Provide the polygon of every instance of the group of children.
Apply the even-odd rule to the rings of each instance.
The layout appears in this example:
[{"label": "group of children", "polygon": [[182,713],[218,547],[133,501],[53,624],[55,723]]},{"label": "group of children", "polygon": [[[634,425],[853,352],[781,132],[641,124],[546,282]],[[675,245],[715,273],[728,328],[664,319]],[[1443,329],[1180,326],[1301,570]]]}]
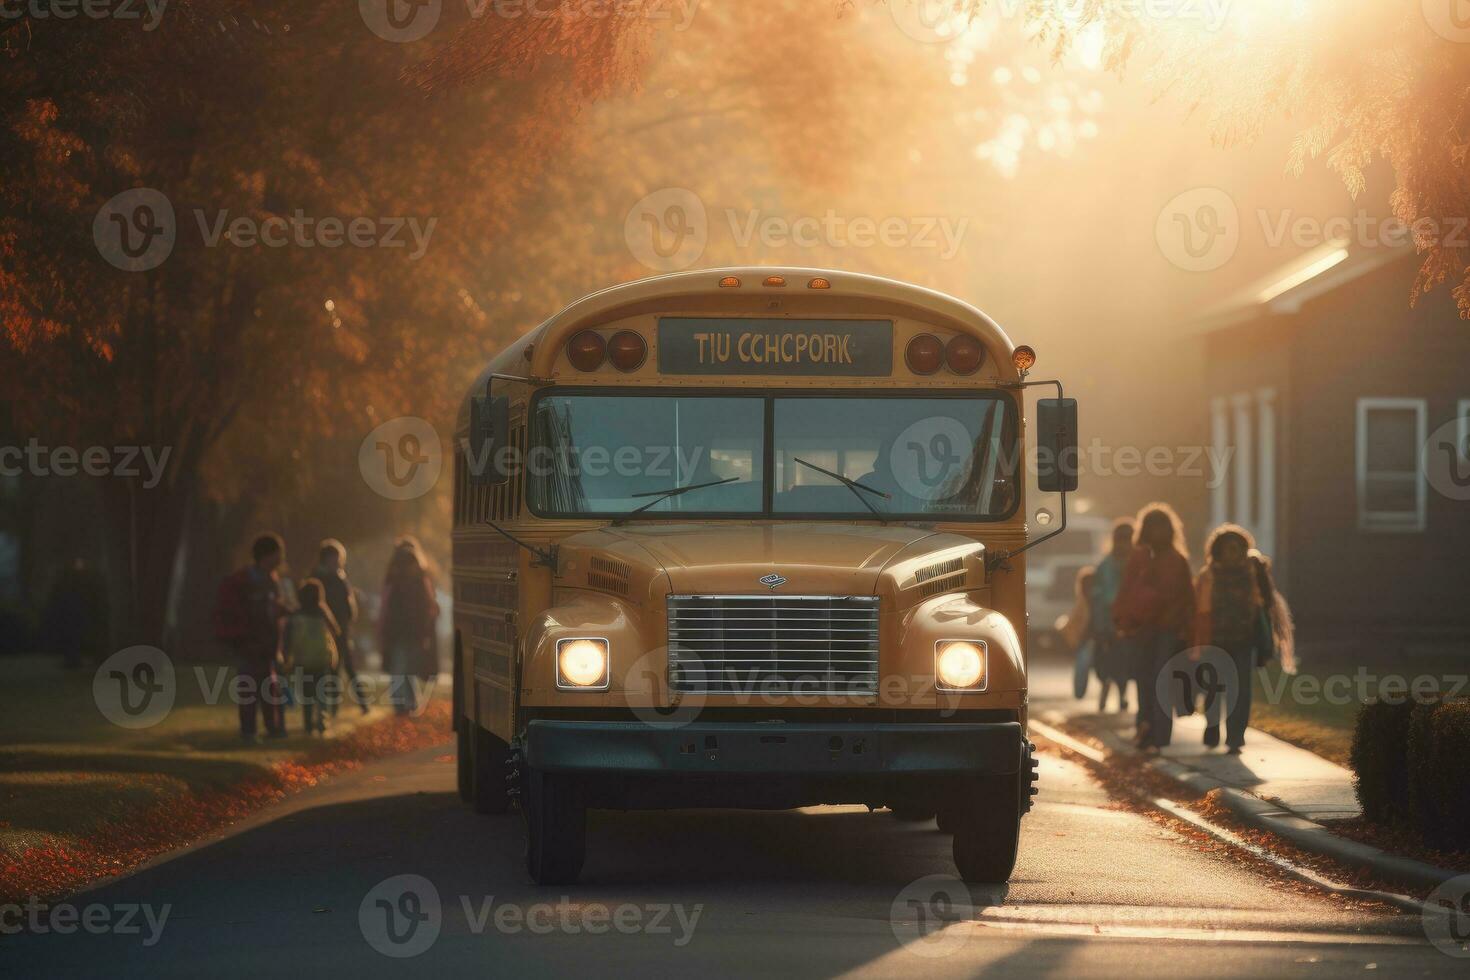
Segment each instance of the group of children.
[{"label": "group of children", "polygon": [[1272,577],[1269,559],[1258,551],[1249,530],[1233,524],[1220,525],[1208,538],[1205,564],[1192,575],[1181,521],[1167,504],[1149,504],[1135,520],[1121,519],[1114,524],[1110,550],[1095,567],[1084,568],[1077,577],[1077,602],[1063,630],[1078,659],[1077,697],[1084,697],[1089,666],[1102,684],[1098,710],[1106,712],[1110,691],[1116,686],[1119,710],[1128,710],[1127,683],[1133,680],[1137,704],[1135,741],[1146,751],[1169,745],[1174,714],[1194,711],[1192,699],[1179,706],[1158,695],[1160,674],[1171,659],[1185,650],[1196,663],[1212,648],[1232,663],[1236,680],[1228,700],[1207,696],[1205,745],[1219,746],[1221,714],[1225,714],[1225,744],[1231,754],[1240,754],[1249,720],[1253,670],[1275,659],[1294,671],[1293,632],[1290,612]]}]

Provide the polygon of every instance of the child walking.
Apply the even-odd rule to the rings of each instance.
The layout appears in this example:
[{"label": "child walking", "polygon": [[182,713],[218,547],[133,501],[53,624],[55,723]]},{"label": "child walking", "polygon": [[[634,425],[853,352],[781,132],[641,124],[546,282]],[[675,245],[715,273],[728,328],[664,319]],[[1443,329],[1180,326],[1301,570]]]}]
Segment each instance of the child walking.
[{"label": "child walking", "polygon": [[1249,530],[1229,523],[1214,530],[1207,544],[1207,561],[1196,580],[1196,645],[1224,650],[1235,666],[1234,703],[1222,705],[1223,698],[1215,697],[1206,700],[1204,744],[1212,749],[1220,744],[1220,716],[1225,713],[1225,743],[1230,754],[1240,754],[1249,720],[1254,671],[1278,656],[1293,670],[1291,614],[1271,575],[1269,560],[1257,550]]},{"label": "child walking", "polygon": [[288,672],[299,679],[304,730],[308,733],[324,733],[326,725],[321,699],[331,693],[322,682],[325,678],[335,677],[340,665],[340,655],[335,638],[340,631],[332,613],[325,604],[323,586],[319,579],[309,578],[302,583],[298,591],[299,610],[287,619],[284,653]]}]

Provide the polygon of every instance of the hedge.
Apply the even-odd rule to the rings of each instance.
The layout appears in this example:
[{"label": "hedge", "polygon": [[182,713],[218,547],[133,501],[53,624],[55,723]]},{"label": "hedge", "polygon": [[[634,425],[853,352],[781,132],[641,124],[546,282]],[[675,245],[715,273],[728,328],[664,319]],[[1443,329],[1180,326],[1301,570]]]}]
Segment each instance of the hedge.
[{"label": "hedge", "polygon": [[1418,704],[1410,700],[1394,705],[1366,704],[1358,715],[1351,756],[1358,799],[1367,820],[1416,832],[1429,846],[1452,850],[1470,849],[1470,699],[1459,699]]},{"label": "hedge", "polygon": [[1355,790],[1365,818],[1381,825],[1399,825],[1407,820],[1408,784],[1407,753],[1408,730],[1415,703],[1407,698],[1397,703],[1378,701],[1363,704],[1357,717],[1350,753],[1350,765],[1355,775]]}]

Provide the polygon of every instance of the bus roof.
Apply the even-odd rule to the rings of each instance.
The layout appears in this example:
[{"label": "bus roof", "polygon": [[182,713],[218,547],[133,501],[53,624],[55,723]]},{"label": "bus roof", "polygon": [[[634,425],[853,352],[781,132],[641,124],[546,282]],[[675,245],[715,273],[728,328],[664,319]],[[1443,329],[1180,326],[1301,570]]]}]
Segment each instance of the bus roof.
[{"label": "bus roof", "polygon": [[[785,277],[785,290],[805,292],[812,278],[827,279],[832,297],[873,300],[889,307],[911,307],[919,318],[939,318],[958,329],[972,333],[992,351],[1014,352],[1012,341],[995,321],[975,307],[947,294],[916,285],[872,275],[810,268],[771,266],[748,266],[693,270],[645,278],[599,290],[582,297],[527,332],[498,353],[479,374],[471,393],[483,394],[489,374],[546,377],[558,350],[577,330],[615,319],[621,310],[655,301],[676,303],[681,297],[750,294],[777,296],[778,289],[762,285],[769,276]],[[733,288],[718,285],[726,276],[740,280],[741,286]]]}]

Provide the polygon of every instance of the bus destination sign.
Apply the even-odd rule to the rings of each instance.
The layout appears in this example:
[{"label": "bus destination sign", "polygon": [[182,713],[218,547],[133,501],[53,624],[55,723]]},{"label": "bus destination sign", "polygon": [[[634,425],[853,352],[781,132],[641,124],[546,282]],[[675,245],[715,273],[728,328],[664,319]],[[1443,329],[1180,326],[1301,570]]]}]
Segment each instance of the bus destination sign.
[{"label": "bus destination sign", "polygon": [[658,323],[658,364],[661,373],[693,375],[753,375],[878,377],[892,374],[893,321],[885,320],[724,318],[720,317],[660,317]]}]

